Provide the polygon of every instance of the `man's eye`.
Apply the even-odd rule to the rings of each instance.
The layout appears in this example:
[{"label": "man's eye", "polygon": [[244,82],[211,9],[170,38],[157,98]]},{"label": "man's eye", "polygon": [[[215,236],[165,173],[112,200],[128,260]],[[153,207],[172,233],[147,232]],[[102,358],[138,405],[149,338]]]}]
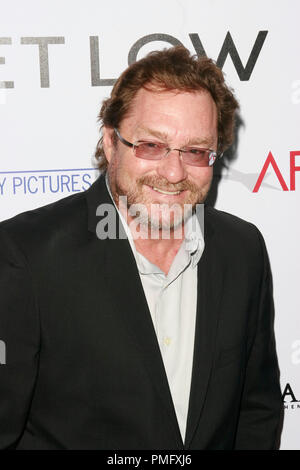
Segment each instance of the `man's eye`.
[{"label": "man's eye", "polygon": [[160,151],[163,146],[161,143],[153,142],[142,142],[137,146],[141,149],[140,150],[151,152],[149,151],[153,152],[156,151]]},{"label": "man's eye", "polygon": [[144,143],[144,146],[150,148],[159,148],[160,146],[160,144],[153,142],[148,142]]},{"label": "man's eye", "polygon": [[191,149],[187,149],[188,153],[192,154],[196,156],[204,156],[206,152],[204,151],[206,150],[195,148],[189,148]]}]

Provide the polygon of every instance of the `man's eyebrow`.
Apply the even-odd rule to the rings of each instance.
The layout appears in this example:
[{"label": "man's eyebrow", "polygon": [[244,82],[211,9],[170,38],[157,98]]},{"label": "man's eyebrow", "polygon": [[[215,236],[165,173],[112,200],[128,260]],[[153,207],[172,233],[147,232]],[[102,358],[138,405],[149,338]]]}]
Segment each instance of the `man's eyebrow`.
[{"label": "man's eyebrow", "polygon": [[214,142],[214,138],[211,136],[207,136],[209,137],[205,137],[193,139],[189,139],[187,142],[186,146],[193,146],[198,145],[196,146],[212,147]]},{"label": "man's eyebrow", "polygon": [[158,130],[152,129],[146,127],[140,126],[139,128],[138,126],[138,131],[140,131],[144,132],[149,135],[152,136],[163,139],[163,140],[167,140],[168,136],[166,133]]},{"label": "man's eyebrow", "polygon": [[[193,146],[197,145],[201,146],[210,147],[214,144],[214,139],[211,135],[206,137],[196,138],[192,138],[187,140],[183,147],[188,146]],[[144,132],[150,136],[156,137],[163,140],[168,140],[169,136],[165,132],[140,126],[137,131],[141,131]]]}]

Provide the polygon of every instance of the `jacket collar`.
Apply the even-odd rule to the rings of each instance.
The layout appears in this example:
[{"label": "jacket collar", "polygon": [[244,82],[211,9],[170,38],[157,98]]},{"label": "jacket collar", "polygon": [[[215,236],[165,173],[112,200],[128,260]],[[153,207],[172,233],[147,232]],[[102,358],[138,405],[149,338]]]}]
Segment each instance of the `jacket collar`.
[{"label": "jacket collar", "polygon": [[111,199],[107,190],[105,183],[105,174],[101,174],[98,178],[85,193],[87,202],[88,216],[88,230],[91,232],[96,233],[96,228],[99,218],[97,215],[97,209],[100,204],[107,204],[112,203]]}]

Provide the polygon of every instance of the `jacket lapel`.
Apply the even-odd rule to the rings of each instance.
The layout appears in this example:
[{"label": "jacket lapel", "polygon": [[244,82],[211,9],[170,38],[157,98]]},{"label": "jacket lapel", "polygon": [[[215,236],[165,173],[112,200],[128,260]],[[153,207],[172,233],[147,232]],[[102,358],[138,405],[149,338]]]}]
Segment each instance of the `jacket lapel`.
[{"label": "jacket lapel", "polygon": [[224,270],[222,269],[221,254],[217,252],[217,245],[213,227],[206,210],[205,215],[205,225],[204,230],[205,248],[202,256],[198,264],[198,283],[197,312],[195,330],[195,337],[194,354],[191,386],[187,424],[185,443],[185,448],[189,448],[199,422],[208,386],[214,353],[216,336],[223,286]]},{"label": "jacket lapel", "polygon": [[[143,361],[155,389],[162,402],[162,406],[167,412],[170,418],[166,424],[173,435],[176,448],[182,448],[183,444],[169,387],[159,347],[147,302],[130,245],[127,239],[108,239],[97,242],[105,243],[104,258],[105,265],[103,270],[105,274],[107,289],[113,293],[112,300],[112,308],[119,317],[132,340],[136,344],[137,352]],[[104,177],[102,175],[87,192],[89,230],[95,235],[96,226],[100,219],[96,215],[97,208],[100,203],[113,204],[107,190]],[[116,230],[117,238],[119,233],[119,227],[120,221],[118,216],[116,220],[117,224]]]}]

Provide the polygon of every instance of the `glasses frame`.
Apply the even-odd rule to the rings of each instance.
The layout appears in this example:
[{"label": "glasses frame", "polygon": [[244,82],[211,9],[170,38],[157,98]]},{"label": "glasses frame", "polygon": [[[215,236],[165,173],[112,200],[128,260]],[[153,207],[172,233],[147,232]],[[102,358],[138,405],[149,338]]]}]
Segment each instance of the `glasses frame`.
[{"label": "glasses frame", "polygon": [[[209,162],[211,161],[211,157],[213,157],[213,162],[203,167],[209,167],[213,166],[217,159],[218,159],[222,158],[223,154],[223,153],[218,154],[217,152],[210,149],[203,148],[199,148],[199,150],[202,150],[209,151]],[[123,137],[121,135],[117,128],[114,128],[114,131],[120,141],[125,145],[131,148],[133,148],[134,154],[136,156],[135,151],[135,147],[138,147],[139,143],[132,143],[128,141]],[[166,152],[164,156],[159,159],[153,159],[152,161],[160,161],[161,159],[166,157],[170,151],[174,150],[178,151],[181,158],[182,159],[182,153],[184,153],[188,151],[184,149],[171,148],[167,147],[166,148]],[[191,166],[196,166],[201,167],[201,165],[192,165],[182,160],[184,163]],[[152,160],[150,159],[144,159],[150,161]],[[144,142],[139,142],[142,143],[147,143],[146,142],[142,141]],[[141,158],[143,157],[135,157],[137,158]]]}]

